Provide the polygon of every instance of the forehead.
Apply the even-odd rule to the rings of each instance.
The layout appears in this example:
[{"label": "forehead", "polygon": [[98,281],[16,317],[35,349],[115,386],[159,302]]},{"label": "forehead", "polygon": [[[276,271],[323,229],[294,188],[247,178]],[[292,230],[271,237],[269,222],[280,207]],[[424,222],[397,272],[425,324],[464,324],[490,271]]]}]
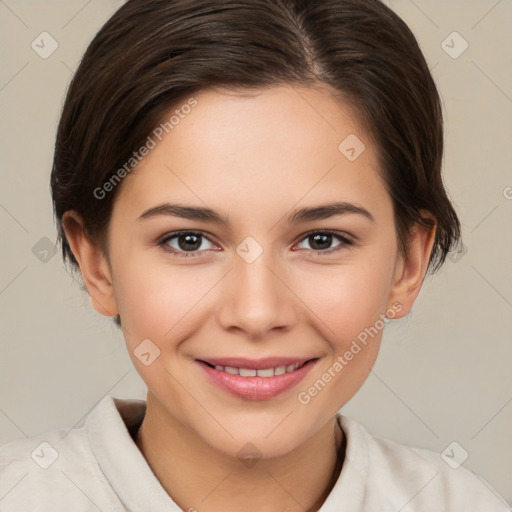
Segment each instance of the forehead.
[{"label": "forehead", "polygon": [[143,209],[171,199],[179,201],[212,203],[223,206],[236,203],[242,208],[260,211],[263,204],[292,205],[303,198],[308,201],[343,200],[345,194],[353,201],[372,194],[382,196],[383,188],[377,168],[375,149],[370,139],[359,125],[358,120],[350,106],[337,100],[325,89],[285,85],[243,94],[234,91],[218,89],[205,91],[194,95],[195,107],[181,110],[176,104],[167,115],[168,120],[175,114],[173,126],[162,134],[161,141],[154,137],[156,145],[125,180],[118,200],[126,199],[131,208]]}]

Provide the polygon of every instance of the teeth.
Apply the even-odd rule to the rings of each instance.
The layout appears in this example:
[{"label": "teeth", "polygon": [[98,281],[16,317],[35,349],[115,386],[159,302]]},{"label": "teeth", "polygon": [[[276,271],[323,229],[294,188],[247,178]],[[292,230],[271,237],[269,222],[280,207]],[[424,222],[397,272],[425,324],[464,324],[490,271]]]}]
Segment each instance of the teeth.
[{"label": "teeth", "polygon": [[293,364],[280,366],[274,368],[262,369],[257,369],[237,368],[228,366],[224,367],[219,365],[215,365],[215,370],[219,371],[223,371],[229,374],[234,375],[238,375],[242,377],[270,377],[282,375],[286,373],[294,371],[302,365],[298,363]]},{"label": "teeth", "polygon": [[255,369],[248,369],[240,368],[238,371],[239,375],[243,377],[252,377],[257,375],[257,370]]},{"label": "teeth", "polygon": [[275,372],[276,371],[272,368],[268,368],[270,369],[258,369],[257,372],[257,376],[262,377],[270,377],[274,376]]}]

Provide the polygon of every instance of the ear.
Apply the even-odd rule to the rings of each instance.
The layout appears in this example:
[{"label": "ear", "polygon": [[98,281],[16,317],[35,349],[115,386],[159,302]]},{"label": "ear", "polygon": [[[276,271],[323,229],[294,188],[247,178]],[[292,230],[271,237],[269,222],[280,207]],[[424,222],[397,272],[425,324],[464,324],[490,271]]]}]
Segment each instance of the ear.
[{"label": "ear", "polygon": [[112,317],[118,315],[118,308],[113,291],[111,271],[108,260],[102,250],[85,234],[83,222],[79,214],[74,211],[68,211],[63,214],[62,225],[71,249],[80,267],[81,272],[89,293],[92,305],[96,311],[105,316]]},{"label": "ear", "polygon": [[397,260],[392,288],[388,300],[388,309],[395,303],[400,303],[402,307],[394,318],[401,318],[409,313],[418,295],[422,285],[435,239],[436,229],[435,219],[427,212],[421,211],[422,216],[430,218],[434,224],[430,229],[419,224],[415,224],[411,229],[410,243],[406,256],[400,254]]}]

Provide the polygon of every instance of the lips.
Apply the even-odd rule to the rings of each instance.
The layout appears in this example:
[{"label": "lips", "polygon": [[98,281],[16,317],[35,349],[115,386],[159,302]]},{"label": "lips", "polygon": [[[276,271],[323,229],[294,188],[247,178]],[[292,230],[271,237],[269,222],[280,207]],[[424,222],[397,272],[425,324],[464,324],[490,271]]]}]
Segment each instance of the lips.
[{"label": "lips", "polygon": [[274,357],[257,360],[251,360],[243,358],[210,358],[197,361],[212,383],[221,389],[241,398],[252,400],[266,400],[272,398],[298,384],[315,364],[318,358],[286,358]]}]

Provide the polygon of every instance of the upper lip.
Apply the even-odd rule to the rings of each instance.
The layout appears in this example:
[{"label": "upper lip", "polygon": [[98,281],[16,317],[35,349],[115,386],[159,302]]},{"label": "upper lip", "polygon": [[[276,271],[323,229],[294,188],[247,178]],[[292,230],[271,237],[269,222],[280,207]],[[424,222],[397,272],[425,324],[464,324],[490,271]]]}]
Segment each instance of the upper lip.
[{"label": "upper lip", "polygon": [[314,357],[269,357],[258,359],[251,359],[235,357],[217,358],[209,358],[198,358],[198,361],[206,362],[214,366],[218,366],[249,369],[264,369],[275,368],[281,366],[287,366],[293,364],[303,365],[306,362],[312,359],[317,359]]}]

